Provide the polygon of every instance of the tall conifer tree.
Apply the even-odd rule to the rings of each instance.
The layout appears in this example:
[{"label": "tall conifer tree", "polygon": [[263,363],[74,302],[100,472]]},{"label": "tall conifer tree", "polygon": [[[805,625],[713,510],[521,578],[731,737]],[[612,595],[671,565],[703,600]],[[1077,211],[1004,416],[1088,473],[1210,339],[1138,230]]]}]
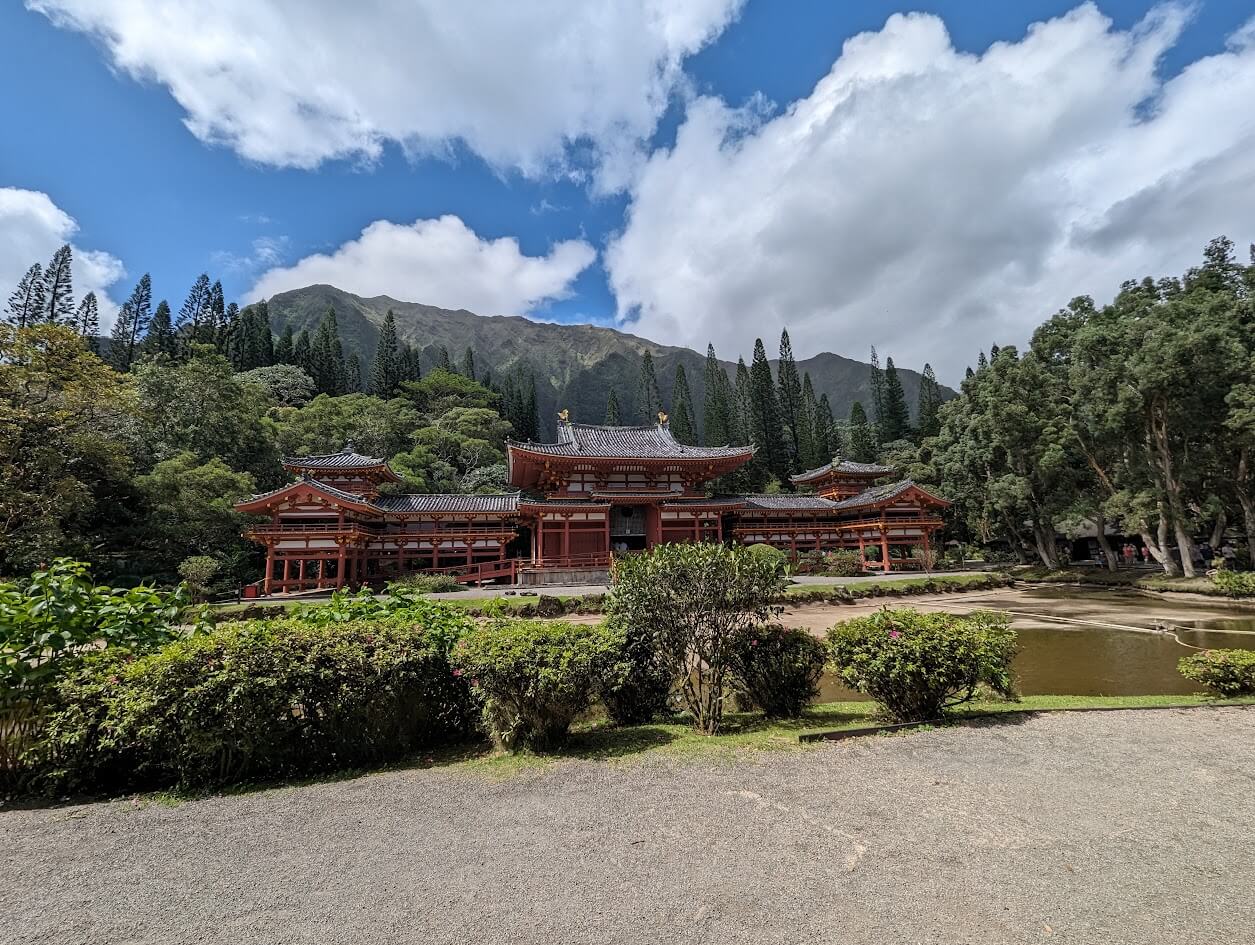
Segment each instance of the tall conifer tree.
[{"label": "tall conifer tree", "polygon": [[879,426],[883,421],[885,406],[885,378],[876,347],[872,346],[870,350],[870,371],[869,382],[871,397],[872,416],[868,419],[873,423]]},{"label": "tall conifer tree", "polygon": [[621,420],[620,407],[617,396],[616,391],[612,388],[609,393],[607,400],[604,424],[612,426],[616,426],[621,424]]},{"label": "tall conifer tree", "polygon": [[74,318],[74,324],[76,332],[85,339],[90,350],[97,353],[99,349],[98,338],[100,329],[97,297],[94,292],[89,292],[83,299]]},{"label": "tall conifer tree", "polygon": [[813,469],[828,461],[821,457],[823,452],[819,449],[816,439],[816,427],[818,407],[811,378],[808,371],[803,378],[801,404],[798,415],[798,433],[799,445],[798,464],[801,469]]},{"label": "tall conifer tree", "polygon": [[17,287],[8,300],[5,312],[5,320],[19,328],[28,327],[41,319],[44,307],[44,290],[43,273],[41,265],[37,263],[30,267],[20,281]]},{"label": "tall conifer tree", "polygon": [[750,373],[750,426],[754,444],[758,450],[754,461],[761,469],[759,489],[772,477],[784,483],[789,473],[789,463],[782,430],[780,405],[771,370],[761,339],[756,339]]},{"label": "tall conifer tree", "polygon": [[725,446],[731,444],[730,387],[727,376],[719,362],[712,344],[708,344],[704,373],[704,405],[703,444],[714,446]]},{"label": "tall conifer tree", "polygon": [[74,313],[74,305],[72,283],[72,249],[67,243],[59,248],[54,254],[48,266],[44,271],[44,303],[43,320],[50,323],[63,324],[72,324]]},{"label": "tall conifer tree", "polygon": [[312,344],[308,330],[302,329],[293,346],[293,363],[302,369],[312,378],[314,374]]},{"label": "tall conifer tree", "polygon": [[346,359],[344,365],[344,393],[356,393],[362,391],[362,379],[360,361],[357,354],[353,351]]},{"label": "tall conifer tree", "polygon": [[275,347],[275,364],[294,364],[294,345],[295,341],[293,327],[289,322],[284,325],[284,329]]},{"label": "tall conifer tree", "polygon": [[855,462],[866,463],[874,462],[876,458],[876,442],[871,425],[861,402],[856,401],[852,404],[849,421],[847,452],[846,458]]},{"label": "tall conifer tree", "polygon": [[734,441],[736,445],[749,445],[752,439],[751,406],[752,397],[750,372],[743,358],[738,358],[736,373],[734,395],[733,425]]},{"label": "tall conifer tree", "polygon": [[148,332],[152,316],[151,309],[151,276],[146,272],[137,283],[131,295],[121,308],[111,334],[109,355],[114,366],[121,371],[129,371],[136,357],[139,344]]},{"label": "tall conifer tree", "polygon": [[140,346],[141,353],[145,356],[163,355],[173,357],[176,351],[171,308],[166,300],[162,299],[158,304],[151,319],[149,327]]},{"label": "tall conifer tree", "polygon": [[828,396],[825,392],[819,398],[816,410],[816,453],[817,465],[824,465],[843,453],[844,448]]},{"label": "tall conifer tree", "polygon": [[436,368],[451,373],[455,373],[454,368],[446,345],[440,345],[437,350],[436,359]]},{"label": "tall conifer tree", "polygon": [[386,399],[395,396],[401,380],[400,375],[399,354],[394,312],[389,308],[386,313],[380,333],[370,379],[370,392]]},{"label": "tall conifer tree", "polygon": [[802,438],[800,429],[802,408],[802,386],[793,354],[789,335],[786,328],[781,334],[779,350],[779,359],[777,371],[778,383],[778,394],[785,433],[786,445],[789,455],[789,467],[792,472],[800,471],[800,458],[802,451]]},{"label": "tall conifer tree", "polygon": [[211,287],[207,273],[202,273],[196,279],[177,316],[176,329],[181,347],[185,349],[188,344],[203,341],[203,326],[207,318],[211,301]]},{"label": "tall conifer tree", "polygon": [[318,392],[337,396],[345,391],[346,383],[346,372],[342,345],[338,333],[338,322],[334,308],[331,308],[320,322],[314,337],[310,343],[310,372]]},{"label": "tall conifer tree", "polygon": [[939,409],[942,401],[939,387],[930,364],[926,363],[922,371],[917,416],[917,428],[920,439],[936,436],[940,433]]},{"label": "tall conifer tree", "polygon": [[662,406],[660,393],[656,377],[654,364],[651,352],[647,350],[643,353],[639,380],[637,401],[640,414],[643,414],[643,423],[648,424],[657,423],[657,416]]},{"label": "tall conifer tree", "polygon": [[669,427],[672,434],[680,443],[693,444],[697,442],[695,427],[692,414],[692,397],[683,363],[677,363],[672,394],[672,408],[669,419]]},{"label": "tall conifer tree", "polygon": [[464,353],[461,369],[461,373],[466,377],[472,380],[476,380],[476,373],[473,349],[468,345]]},{"label": "tall conifer tree", "polygon": [[892,358],[888,357],[884,373],[884,413],[879,424],[880,432],[880,443],[886,443],[906,439],[911,435],[910,414],[902,384]]},{"label": "tall conifer tree", "polygon": [[399,346],[398,353],[398,375],[400,383],[420,380],[421,376],[420,358],[418,353],[410,344],[402,342]]}]

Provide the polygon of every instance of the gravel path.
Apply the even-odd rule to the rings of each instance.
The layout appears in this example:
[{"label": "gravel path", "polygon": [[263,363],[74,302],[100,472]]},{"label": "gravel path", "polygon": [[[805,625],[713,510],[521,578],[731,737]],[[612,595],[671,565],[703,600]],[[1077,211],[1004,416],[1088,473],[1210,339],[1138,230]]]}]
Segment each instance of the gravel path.
[{"label": "gravel path", "polygon": [[124,802],[0,813],[0,941],[7,943],[555,943],[1022,943],[1219,943],[1255,941],[1255,776],[1255,708],[1069,714],[825,745],[804,751],[750,754],[738,761],[564,762],[497,781],[458,769],[412,769],[339,782],[220,797],[168,807]]}]

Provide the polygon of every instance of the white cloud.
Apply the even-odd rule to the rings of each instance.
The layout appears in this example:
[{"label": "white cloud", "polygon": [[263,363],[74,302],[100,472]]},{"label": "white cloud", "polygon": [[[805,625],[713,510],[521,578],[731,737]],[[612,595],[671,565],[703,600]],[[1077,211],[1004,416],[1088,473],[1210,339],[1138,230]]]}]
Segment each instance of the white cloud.
[{"label": "white cloud", "polygon": [[45,266],[59,246],[70,243],[73,250],[73,285],[76,302],[92,291],[97,294],[102,328],[111,325],[118,307],[107,295],[107,290],[126,274],[120,260],[106,252],[81,249],[71,240],[78,230],[77,222],[42,192],[6,187],[0,189],[0,280],[0,307],[30,266],[36,263]]},{"label": "white cloud", "polygon": [[871,343],[906,367],[929,361],[952,383],[989,343],[1024,343],[1034,326],[1080,293],[1107,299],[1126,278],[1177,273],[1198,262],[1207,239],[1225,232],[1241,245],[1255,236],[1255,45],[1255,25],[1232,36],[1227,52],[1197,61],[1167,82],[1156,74],[1157,60],[1176,40],[1188,14],[1182,6],[1160,6],[1132,31],[1119,32],[1088,3],[1057,19],[1033,25],[1019,42],[995,44],[978,57],[955,51],[941,20],[929,15],[894,15],[881,31],[854,36],[810,95],[769,120],[706,97],[692,103],[673,150],[656,152],[637,174],[625,229],[604,256],[623,319],[641,334],[701,348],[711,339],[728,355],[745,352],[758,334],[770,344],[786,324],[798,353],[831,350],[862,358]]},{"label": "white cloud", "polygon": [[164,84],[186,112],[185,124],[201,140],[228,144],[246,158],[280,166],[312,167],[331,157],[376,157],[389,139],[415,151],[441,150],[458,139],[495,165],[539,174],[561,160],[566,143],[586,139],[616,164],[652,131],[681,72],[682,60],[717,35],[735,16],[743,0],[625,0],[609,3],[580,0],[479,0],[463,3],[440,0],[304,0],[298,3],[259,0],[26,0],[26,5],[60,26],[89,34],[101,43],[115,67],[131,76]]},{"label": "white cloud", "polygon": [[595,260],[595,251],[587,242],[572,240],[555,244],[547,256],[524,256],[515,238],[483,240],[453,214],[404,225],[381,220],[368,225],[357,239],[347,242],[330,254],[309,255],[290,267],[268,270],[248,295],[253,299],[312,284],[329,284],[366,298],[380,295],[452,309],[465,308],[484,315],[521,315],[545,300],[567,296],[571,282]]}]

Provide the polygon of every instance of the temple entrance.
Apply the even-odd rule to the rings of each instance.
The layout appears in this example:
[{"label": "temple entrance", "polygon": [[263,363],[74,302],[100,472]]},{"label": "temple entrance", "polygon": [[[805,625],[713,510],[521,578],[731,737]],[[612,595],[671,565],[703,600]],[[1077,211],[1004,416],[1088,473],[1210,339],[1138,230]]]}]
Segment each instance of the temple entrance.
[{"label": "temple entrance", "polygon": [[610,511],[610,551],[644,551],[647,547],[647,506],[614,505]]}]

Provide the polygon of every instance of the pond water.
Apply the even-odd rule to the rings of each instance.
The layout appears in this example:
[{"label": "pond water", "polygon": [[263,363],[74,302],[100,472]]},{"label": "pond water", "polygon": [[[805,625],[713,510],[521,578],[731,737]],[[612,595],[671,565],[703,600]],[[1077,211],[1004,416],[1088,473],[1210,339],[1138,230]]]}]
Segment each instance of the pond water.
[{"label": "pond water", "polygon": [[[981,608],[1011,612],[1021,647],[1015,665],[1022,694],[1117,695],[1185,694],[1199,691],[1199,686],[1178,675],[1177,660],[1195,651],[1178,640],[1198,647],[1255,649],[1255,611],[1235,605],[1166,601],[1123,592],[1067,588],[1052,588],[1000,592],[941,602],[936,606],[920,605],[920,609],[966,612]],[[821,681],[820,702],[859,698],[830,676]],[[1166,632],[1139,632],[1164,627]]]}]

